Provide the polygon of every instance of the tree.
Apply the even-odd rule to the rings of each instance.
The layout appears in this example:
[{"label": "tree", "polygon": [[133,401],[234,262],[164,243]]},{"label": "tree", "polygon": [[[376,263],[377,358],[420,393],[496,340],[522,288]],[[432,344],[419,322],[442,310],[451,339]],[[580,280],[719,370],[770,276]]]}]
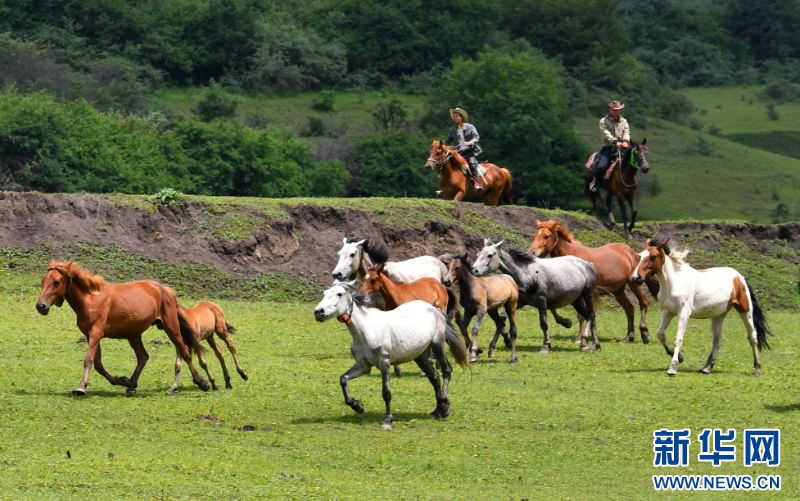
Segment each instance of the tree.
[{"label": "tree", "polygon": [[439,139],[452,124],[449,119],[448,109],[457,105],[465,109],[481,135],[481,144],[486,156],[494,163],[510,169],[515,179],[514,186],[515,198],[524,197],[529,205],[545,200],[564,205],[581,192],[583,163],[588,153],[573,129],[572,121],[556,70],[539,51],[533,50],[511,56],[492,51],[482,52],[477,61],[455,60],[453,70],[443,85],[433,90],[429,99],[424,126]]},{"label": "tree", "polygon": [[358,170],[355,181],[356,194],[361,194],[371,196],[431,198],[439,188],[437,176],[424,168],[425,156],[429,150],[431,141],[422,134],[405,131],[397,131],[361,136],[358,146],[358,152],[352,160]]}]

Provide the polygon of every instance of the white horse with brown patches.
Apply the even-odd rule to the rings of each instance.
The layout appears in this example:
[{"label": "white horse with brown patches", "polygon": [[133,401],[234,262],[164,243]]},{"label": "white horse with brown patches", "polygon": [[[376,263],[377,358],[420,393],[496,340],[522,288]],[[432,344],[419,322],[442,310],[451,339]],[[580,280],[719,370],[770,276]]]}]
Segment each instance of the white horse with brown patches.
[{"label": "white horse with brown patches", "polygon": [[[769,348],[766,336],[770,332],[765,316],[756,299],[750,286],[739,272],[731,268],[725,267],[696,270],[684,260],[689,251],[671,251],[667,245],[669,239],[660,242],[655,238],[647,241],[645,250],[640,253],[640,261],[632,277],[633,281],[641,285],[645,279],[657,274],[661,287],[657,298],[663,310],[657,336],[672,359],[667,375],[677,375],[677,364],[684,360],[680,352],[689,318],[712,319],[713,347],[706,364],[700,371],[705,374],[710,373],[715,363],[722,336],[722,324],[729,311],[734,308],[739,314],[746,327],[754,358],[754,376],[761,376],[759,352],[763,347]],[[674,342],[674,351],[666,344],[665,331],[672,319],[678,316],[678,327]]]}]

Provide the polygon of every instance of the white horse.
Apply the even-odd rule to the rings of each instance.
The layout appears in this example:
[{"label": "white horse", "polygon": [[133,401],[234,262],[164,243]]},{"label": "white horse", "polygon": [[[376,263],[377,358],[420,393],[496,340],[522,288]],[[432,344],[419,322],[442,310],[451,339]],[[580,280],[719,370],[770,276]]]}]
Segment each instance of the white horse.
[{"label": "white horse", "polygon": [[[661,242],[654,238],[647,241],[645,250],[640,253],[640,261],[632,277],[637,284],[642,284],[645,279],[657,274],[661,288],[657,298],[663,310],[657,336],[672,359],[667,375],[677,375],[677,364],[684,360],[680,352],[689,318],[712,319],[713,347],[705,366],[699,371],[705,374],[710,373],[715,363],[722,336],[722,326],[727,313],[733,308],[738,312],[746,327],[754,358],[754,376],[761,376],[759,352],[763,347],[769,348],[765,334],[771,334],[764,314],[757,301],[749,284],[739,272],[729,267],[712,268],[705,270],[695,270],[684,260],[689,251],[671,251],[667,245],[668,239]],[[674,342],[674,351],[666,344],[665,331],[674,316],[678,316],[678,327]]]},{"label": "white horse", "polygon": [[[447,392],[452,368],[446,356],[445,343],[449,345],[457,363],[463,367],[468,367],[467,353],[460,336],[448,322],[443,312],[424,301],[417,300],[406,303],[391,311],[383,311],[368,307],[370,300],[367,294],[359,290],[356,282],[337,282],[325,292],[322,300],[314,310],[315,320],[322,322],[337,317],[340,322],[345,323],[353,338],[350,350],[356,363],[341,376],[340,380],[346,404],[358,413],[364,413],[364,405],[349,394],[348,381],[371,372],[372,366],[381,370],[383,394],[386,406],[386,415],[381,428],[391,429],[393,420],[390,405],[391,399],[389,370],[392,365],[415,361],[427,376],[434,388],[437,402],[436,409],[428,415],[433,418],[447,417],[450,413]],[[442,370],[443,382],[441,386],[438,374],[429,360],[429,354],[432,350]]]},{"label": "white horse", "polygon": [[359,240],[343,238],[343,246],[338,252],[339,260],[331,275],[337,280],[353,279],[357,276],[363,279],[373,264],[379,264],[385,262],[384,274],[397,283],[410,283],[421,278],[433,278],[442,283],[447,273],[447,268],[438,258],[430,256],[423,256],[399,262],[386,262],[390,256],[388,250],[380,242],[370,242],[369,239]]}]

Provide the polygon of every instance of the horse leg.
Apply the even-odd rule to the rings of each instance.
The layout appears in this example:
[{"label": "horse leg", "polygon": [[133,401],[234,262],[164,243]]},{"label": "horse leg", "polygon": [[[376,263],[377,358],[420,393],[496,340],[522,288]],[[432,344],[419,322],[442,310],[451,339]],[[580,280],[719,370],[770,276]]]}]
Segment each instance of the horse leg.
[{"label": "horse leg", "polygon": [[[221,338],[225,343],[233,357],[236,368],[238,373],[244,381],[248,381],[248,376],[243,369],[240,364],[238,360],[237,352],[235,346],[226,329],[222,332],[219,330],[215,330],[217,336]],[[225,372],[225,366],[223,362],[223,369]],[[221,361],[222,364],[222,358]]]},{"label": "horse leg", "polygon": [[129,343],[136,355],[137,359],[137,365],[130,379],[130,384],[126,392],[126,396],[129,397],[136,395],[138,384],[138,379],[143,369],[149,358],[149,356],[142,342],[141,335],[140,333],[139,335],[128,338]]},{"label": "horse leg", "polygon": [[[423,354],[418,357],[415,361],[421,370],[428,378],[434,389],[436,401],[436,407],[428,416],[432,418],[447,417],[442,415],[442,403],[443,405],[442,391],[439,376],[438,374],[431,364],[429,356],[430,351],[426,350]],[[447,415],[449,415],[449,407],[447,410]],[[447,406],[446,402],[443,403]]]},{"label": "horse leg", "polygon": [[572,328],[572,321],[565,317],[560,316],[555,308],[551,308],[549,311],[551,312],[553,316],[556,321],[556,323],[568,329]]},{"label": "horse leg", "polygon": [[678,325],[674,343],[674,352],[671,365],[667,372],[668,375],[673,376],[677,374],[677,365],[681,362],[683,358],[680,354],[686,329],[688,325],[688,321],[690,317],[690,313],[687,306],[678,314]]},{"label": "horse leg", "polygon": [[727,313],[727,311],[721,315],[711,319],[713,339],[712,350],[707,360],[706,365],[699,371],[704,374],[709,374],[713,368],[717,358],[717,353],[721,343],[722,331],[722,325]]},{"label": "horse leg", "polygon": [[110,375],[105,369],[102,363],[101,356],[101,348],[98,343],[96,354],[94,358],[94,367],[97,372],[103,376],[113,385],[124,386],[128,386],[127,378],[125,378],[125,382],[120,381],[123,378],[118,378]]},{"label": "horse leg", "polygon": [[550,353],[551,341],[548,329],[547,308],[545,302],[537,307],[539,314],[540,326],[543,332],[543,344],[540,353]]},{"label": "horse leg", "polygon": [[[665,333],[666,329],[672,320],[676,316],[667,310],[663,310],[660,324],[659,328],[657,332],[657,336],[659,340],[662,344],[666,352],[671,358],[675,351],[667,345]],[[680,356],[679,362],[682,362],[682,356]]]},{"label": "horse leg", "polygon": [[581,352],[590,351],[595,351],[599,345],[599,340],[594,339],[594,345],[590,347],[588,344],[588,334],[592,326],[593,314],[593,310],[591,307],[591,295],[589,295],[589,305],[587,305],[586,295],[582,294],[571,304],[575,309],[585,320],[585,330],[581,330],[581,339],[580,350]]},{"label": "horse leg", "polygon": [[182,359],[179,353],[176,354],[175,371],[175,376],[173,386],[168,389],[166,393],[171,394],[177,391],[179,386],[179,381],[180,373],[182,365]]},{"label": "horse leg", "polygon": [[626,235],[630,238],[631,236],[627,221],[627,210],[625,205],[625,201],[620,197],[617,197],[618,203],[619,204],[623,221],[623,229]]},{"label": "horse leg", "polygon": [[348,386],[349,380],[354,379],[366,374],[369,374],[371,370],[371,366],[363,367],[357,362],[340,377],[340,384],[344,393],[345,404],[349,406],[358,413],[364,413],[364,407],[362,403],[354,398],[350,395]]},{"label": "horse leg", "polygon": [[610,190],[606,199],[606,204],[608,211],[608,218],[610,226],[614,227],[616,224],[613,212],[613,194]]},{"label": "horse leg", "polygon": [[87,352],[84,362],[84,373],[81,381],[78,387],[72,393],[77,396],[84,396],[86,393],[86,387],[88,384],[88,379],[89,373],[93,365],[96,354],[99,348],[99,343],[101,338],[101,334],[99,330],[91,330],[88,336],[89,340]]},{"label": "horse leg", "polygon": [[641,287],[633,282],[629,280],[628,285],[638,301],[641,315],[639,329],[643,344],[648,344],[651,339],[646,323],[646,317],[649,305],[649,301]]},{"label": "horse leg", "polygon": [[472,343],[470,336],[469,338],[468,329],[469,325],[473,318],[474,314],[466,310],[465,311],[462,320],[458,325],[465,343],[465,347],[469,350],[471,349]]},{"label": "horse leg", "polygon": [[[390,378],[390,374],[389,370],[390,366],[387,359],[379,368],[381,372],[382,380],[382,395],[385,402],[386,412],[384,420],[381,427],[385,430],[391,430],[392,428],[393,418],[390,405],[391,403]],[[425,353],[421,356],[427,358],[427,353]]]},{"label": "horse leg", "polygon": [[479,353],[478,352],[478,345],[477,340],[479,332],[481,325],[486,313],[486,309],[482,309],[478,308],[476,321],[472,329],[473,342],[471,348],[471,362],[475,362]]},{"label": "horse leg", "polygon": [[634,317],[635,309],[626,295],[624,286],[612,293],[625,312],[628,322],[627,335],[618,342],[622,343],[632,343],[635,341],[634,322]]},{"label": "horse leg", "polygon": [[754,369],[753,376],[761,376],[761,365],[759,355],[757,337],[757,333],[753,321],[753,314],[751,309],[751,311],[740,313],[740,317],[743,321],[747,330],[748,338],[752,348],[754,360]]},{"label": "horse leg", "polygon": [[488,313],[490,317],[494,322],[496,326],[496,331],[489,346],[488,358],[494,358],[494,353],[496,344],[499,338],[501,333],[505,330],[505,321],[502,319],[497,310],[490,310],[486,313]]},{"label": "horse leg", "polygon": [[579,327],[578,333],[577,335],[573,342],[573,343],[578,344],[582,343],[583,335],[585,324],[586,321],[584,317],[579,314],[578,313]]},{"label": "horse leg", "polygon": [[584,301],[588,316],[586,317],[587,323],[591,325],[591,329],[593,341],[593,345],[590,351],[594,352],[601,349],[599,338],[596,326],[596,313],[594,309],[594,305],[592,300],[593,292],[592,288],[587,288],[584,292]]},{"label": "horse leg", "polygon": [[211,337],[210,335],[206,340],[207,342],[214,352],[220,364],[223,371],[223,375],[226,385],[226,389],[232,389],[230,378],[225,362],[223,353],[219,344],[217,344],[213,338],[213,333]]},{"label": "horse leg", "polygon": [[634,227],[637,215],[637,211],[635,197],[634,193],[630,193],[632,194],[627,198],[629,204],[631,208],[631,222],[628,230],[632,230]]},{"label": "horse leg", "polygon": [[173,310],[171,315],[169,308],[161,311],[163,315],[162,322],[163,328],[175,347],[177,352],[187,364],[192,375],[193,381],[201,390],[206,391],[210,389],[209,383],[201,377],[193,365],[191,352],[189,348],[185,343],[180,332],[180,327],[177,316],[177,311]]},{"label": "horse leg", "polygon": [[516,319],[515,317],[517,305],[516,303],[513,304],[509,301],[507,301],[504,306],[510,325],[510,329],[511,347],[512,353],[510,363],[514,364],[517,358],[516,355],[516,342],[517,336]]},{"label": "horse leg", "polygon": [[452,367],[447,358],[445,346],[446,341],[444,341],[440,344],[432,343],[431,349],[437,361],[442,369],[442,386],[440,396],[440,400],[438,400],[440,413],[438,417],[448,417],[450,414],[448,395],[448,389],[452,371]]}]

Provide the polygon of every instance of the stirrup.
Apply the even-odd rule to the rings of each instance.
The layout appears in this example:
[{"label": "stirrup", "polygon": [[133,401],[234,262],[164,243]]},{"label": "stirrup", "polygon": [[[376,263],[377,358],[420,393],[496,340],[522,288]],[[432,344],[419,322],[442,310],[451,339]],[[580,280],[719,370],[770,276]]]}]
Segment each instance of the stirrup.
[{"label": "stirrup", "polygon": [[597,188],[596,183],[597,185],[597,179],[593,180],[589,187],[589,190],[593,192],[597,192]]}]

